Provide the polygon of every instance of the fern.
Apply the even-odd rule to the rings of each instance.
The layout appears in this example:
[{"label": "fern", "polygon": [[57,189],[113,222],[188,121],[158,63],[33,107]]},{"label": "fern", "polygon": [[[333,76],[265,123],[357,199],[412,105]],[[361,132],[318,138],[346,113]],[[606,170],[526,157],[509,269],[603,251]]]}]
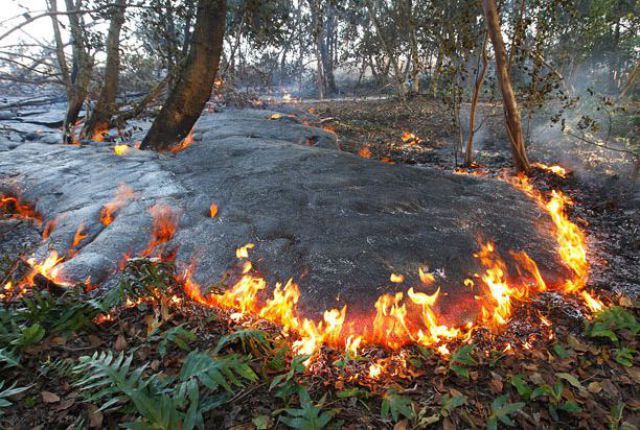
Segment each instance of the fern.
[{"label": "fern", "polygon": [[0,363],[5,363],[5,367],[9,368],[12,367],[16,367],[20,366],[20,357],[18,356],[12,351],[6,348],[0,348]]},{"label": "fern", "polygon": [[267,333],[258,329],[244,329],[221,338],[213,352],[216,354],[229,344],[240,342],[243,352],[251,352],[257,355],[269,355],[272,351],[272,346],[270,341],[267,337]]},{"label": "fern", "polygon": [[338,413],[338,409],[322,410],[326,399],[323,397],[318,404],[314,404],[307,390],[301,387],[299,391],[300,408],[288,408],[283,411],[289,416],[282,416],[279,420],[292,429],[303,430],[320,430],[326,428],[335,415]]},{"label": "fern", "polygon": [[23,387],[16,387],[16,382],[10,387],[3,390],[2,389],[4,386],[4,381],[0,381],[0,397],[0,416],[4,415],[3,414],[3,409],[12,405],[12,404],[7,398],[23,392],[29,389],[31,386]]},{"label": "fern", "polygon": [[75,375],[74,370],[76,363],[74,359],[70,358],[64,358],[53,361],[49,361],[43,362],[40,368],[40,372],[45,376],[49,376],[54,377],[61,380],[65,379],[66,380],[72,379]]},{"label": "fern", "polygon": [[158,334],[157,330],[150,336],[149,340],[154,341],[159,340],[158,352],[162,358],[166,355],[168,347],[170,343],[175,345],[183,351],[189,351],[189,343],[194,341],[198,338],[193,332],[183,328],[183,325],[178,325]]},{"label": "fern", "polygon": [[[133,407],[140,416],[137,421],[126,424],[125,428],[136,429],[155,429],[166,430],[180,428],[185,430],[197,427],[202,428],[204,424],[203,413],[219,406],[227,400],[227,395],[213,396],[211,394],[221,387],[231,392],[234,386],[241,386],[243,380],[253,381],[258,378],[243,358],[234,355],[225,357],[215,358],[206,353],[195,351],[188,355],[181,370],[180,379],[170,378],[160,378],[156,373],[145,377],[146,365],[136,368],[132,367],[132,357],[121,354],[115,358],[111,351],[80,358],[80,362],[73,370],[78,379],[74,385],[83,392],[88,402],[102,403],[100,411],[128,405]],[[201,389],[199,382],[206,389]]]},{"label": "fern", "polygon": [[216,391],[219,387],[223,387],[227,392],[233,392],[233,386],[243,386],[242,379],[252,382],[258,380],[257,376],[243,357],[234,354],[229,356],[216,358],[215,359],[207,353],[196,351],[189,354],[186,358],[181,370],[180,376],[180,380],[184,382],[192,378],[196,379],[212,391]]}]

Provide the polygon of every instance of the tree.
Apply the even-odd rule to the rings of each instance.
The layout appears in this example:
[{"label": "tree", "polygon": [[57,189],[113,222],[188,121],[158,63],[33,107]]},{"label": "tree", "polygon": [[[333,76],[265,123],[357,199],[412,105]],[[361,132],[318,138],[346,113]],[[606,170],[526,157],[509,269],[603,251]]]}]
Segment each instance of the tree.
[{"label": "tree", "polygon": [[506,51],[500,26],[500,21],[497,6],[495,0],[483,0],[482,5],[487,25],[488,33],[494,48],[497,75],[503,99],[506,128],[510,140],[512,153],[517,170],[527,172],[530,168],[530,164],[527,156],[522,127],[521,115],[513,89],[509,72]]},{"label": "tree", "polygon": [[222,0],[198,0],[196,19],[192,37],[189,43],[189,51],[176,82],[171,91],[168,98],[144,139],[141,145],[141,149],[168,150],[186,137],[199,117],[209,97],[218,68],[221,54],[225,27],[226,13],[226,2]]},{"label": "tree", "polygon": [[101,89],[99,97],[92,113],[86,122],[82,132],[82,137],[97,140],[102,140],[101,133],[109,129],[112,115],[116,109],[115,103],[119,85],[120,59],[120,32],[125,20],[125,13],[127,0],[118,0],[111,11],[112,16],[107,39],[107,48],[106,46],[107,57],[104,75],[104,83]]},{"label": "tree", "polygon": [[68,89],[68,105],[63,127],[63,141],[67,143],[73,143],[74,139],[73,132],[73,128],[77,121],[88,92],[88,88],[91,80],[94,61],[89,51],[89,47],[86,33],[84,29],[82,16],[79,12],[82,7],[82,0],[77,0],[74,5],[74,0],[65,0],[69,21],[72,40],[73,63],[71,75],[71,88]]}]

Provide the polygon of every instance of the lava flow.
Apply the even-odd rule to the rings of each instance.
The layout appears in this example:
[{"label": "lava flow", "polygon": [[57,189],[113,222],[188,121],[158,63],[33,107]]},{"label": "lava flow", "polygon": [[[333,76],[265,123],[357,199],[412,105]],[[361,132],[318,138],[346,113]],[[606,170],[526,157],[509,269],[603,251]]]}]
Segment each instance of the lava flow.
[{"label": "lava flow", "polygon": [[[236,256],[241,264],[241,271],[236,282],[222,293],[207,292],[191,278],[189,269],[181,277],[186,295],[201,305],[231,310],[233,320],[244,316],[267,320],[281,327],[284,335],[294,335],[293,351],[308,357],[307,364],[324,345],[344,350],[353,357],[366,345],[378,345],[395,350],[410,344],[434,347],[441,355],[447,355],[449,342],[468,339],[475,329],[482,328],[498,331],[509,323],[516,302],[526,303],[535,292],[554,291],[567,295],[576,294],[593,313],[603,308],[602,302],[584,290],[589,272],[584,232],[567,217],[566,208],[572,204],[571,200],[561,192],[555,191],[545,195],[534,187],[527,176],[520,175],[504,179],[537,203],[550,217],[553,222],[558,254],[572,274],[566,279],[550,283],[544,280],[535,261],[525,251],[508,251],[516,267],[517,277],[510,276],[507,265],[493,242],[479,240],[479,250],[475,255],[484,270],[464,281],[464,287],[477,289],[478,314],[476,321],[457,326],[449,326],[437,309],[441,294],[433,275],[421,267],[418,272],[423,287],[429,287],[433,291],[430,295],[410,287],[404,292],[380,295],[370,316],[347,318],[347,307],[326,310],[318,321],[302,317],[297,307],[301,294],[298,286],[292,279],[275,285],[271,294],[265,297],[268,287],[267,281],[255,271],[249,257],[254,244],[246,244],[236,250]],[[165,205],[156,205],[149,210],[153,218],[152,238],[141,255],[148,256],[160,245],[172,239],[177,228],[178,212]],[[134,194],[127,186],[121,186],[115,199],[103,208],[101,220],[104,225],[110,225],[116,212]],[[34,275],[38,273],[51,279],[55,279],[60,258],[55,252],[40,265],[30,259]],[[405,275],[392,273],[390,277],[391,282],[400,284],[406,279]],[[84,237],[83,229],[79,227],[74,240],[74,246]],[[209,215],[214,218],[217,213],[217,206],[212,204]],[[374,366],[370,370],[374,376],[379,370]]]}]

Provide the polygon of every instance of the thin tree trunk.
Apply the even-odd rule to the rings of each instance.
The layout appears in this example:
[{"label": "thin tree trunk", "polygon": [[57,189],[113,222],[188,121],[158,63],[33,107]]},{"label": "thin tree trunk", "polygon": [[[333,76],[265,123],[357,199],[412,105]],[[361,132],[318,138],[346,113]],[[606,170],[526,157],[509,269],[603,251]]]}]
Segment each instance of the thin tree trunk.
[{"label": "thin tree trunk", "polygon": [[[73,135],[73,129],[78,119],[81,110],[87,96],[92,74],[93,64],[93,59],[90,55],[85,37],[84,26],[79,13],[68,14],[70,26],[70,32],[72,37],[73,65],[73,70],[71,74],[72,87],[69,95],[68,106],[63,126],[63,141],[67,143],[73,143],[75,139]],[[81,0],[74,4],[73,0],[65,0],[67,11],[77,11],[81,9]]]},{"label": "thin tree trunk", "polygon": [[500,27],[500,22],[497,7],[495,0],[483,0],[482,4],[487,24],[489,36],[492,42],[494,48],[496,63],[496,69],[503,99],[506,126],[511,145],[511,148],[516,168],[520,171],[529,171],[530,167],[524,143],[521,116],[511,82],[506,55],[506,51]]},{"label": "thin tree trunk", "polygon": [[142,143],[141,149],[168,150],[186,137],[201,114],[210,95],[219,64],[224,34],[226,14],[226,0],[199,0],[195,24],[190,48],[185,63],[177,80],[167,100]]},{"label": "thin tree trunk", "polygon": [[64,45],[61,34],[59,22],[57,16],[58,11],[57,0],[48,0],[48,9],[51,14],[51,18],[56,48],[56,56],[62,77],[67,93],[68,94],[70,93],[72,85],[70,73],[66,58],[64,51]]},{"label": "thin tree trunk", "polygon": [[104,81],[97,103],[90,117],[85,123],[82,133],[82,137],[99,141],[102,141],[102,133],[109,129],[111,118],[116,109],[116,98],[119,86],[120,58],[120,37],[121,29],[124,23],[127,0],[118,0],[112,11],[112,16],[107,41],[107,57],[105,70]]},{"label": "thin tree trunk", "polygon": [[369,16],[372,22],[386,55],[387,55],[394,72],[394,76],[398,93],[401,97],[405,97],[406,93],[406,89],[404,83],[404,78],[399,65],[397,59],[388,44],[383,34],[381,25],[376,15],[375,9],[372,0],[366,0],[366,4]]},{"label": "thin tree trunk", "polygon": [[634,69],[631,73],[626,83],[622,89],[619,95],[619,99],[625,97],[628,91],[633,88],[635,82],[640,76],[640,62],[639,60]]},{"label": "thin tree trunk", "polygon": [[478,100],[488,66],[488,60],[486,50],[488,39],[488,35],[485,35],[482,47],[481,58],[482,66],[478,71],[475,82],[470,108],[469,131],[465,154],[465,165],[470,166],[473,162],[473,141],[475,130],[475,122]]}]

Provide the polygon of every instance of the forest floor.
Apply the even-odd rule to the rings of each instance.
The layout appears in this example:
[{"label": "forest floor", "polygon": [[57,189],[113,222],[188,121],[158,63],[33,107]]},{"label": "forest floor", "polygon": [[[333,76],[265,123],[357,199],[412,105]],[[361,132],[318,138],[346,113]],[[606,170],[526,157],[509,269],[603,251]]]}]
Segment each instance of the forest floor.
[{"label": "forest floor", "polygon": [[[609,308],[587,318],[576,305],[548,292],[515,307],[513,319],[501,334],[478,329],[470,342],[449,344],[450,355],[415,346],[394,353],[368,346],[358,357],[327,349],[306,369],[301,360],[291,358],[291,341],[271,324],[242,318],[228,312],[203,308],[186,299],[170,262],[131,259],[123,273],[119,288],[101,299],[92,298],[84,284],[63,290],[38,277],[36,287],[13,299],[9,290],[0,311],[0,373],[5,386],[0,389],[0,428],[116,428],[124,422],[140,421],[138,428],[186,428],[204,421],[206,428],[260,429],[279,428],[317,429],[495,428],[640,428],[640,361],[639,348],[640,208],[624,177],[597,178],[571,175],[564,179],[538,170],[532,175],[539,189],[560,189],[577,202],[571,216],[587,231],[593,272],[587,288],[597,291]],[[319,103],[311,107],[339,137],[342,150],[393,163],[420,164],[449,171],[455,167],[452,146],[454,128],[446,109],[432,102],[413,102],[408,110],[404,103],[388,100],[362,103]],[[1,237],[18,236],[31,239],[1,245],[4,258],[0,263],[2,285],[23,275],[26,268],[22,261],[41,237],[32,223],[5,212],[0,220]],[[479,158],[481,174],[498,175],[510,162],[493,112],[485,126],[496,130],[493,142],[485,145]],[[372,362],[380,367],[379,375],[371,371]],[[214,351],[214,359],[197,351]]]}]

